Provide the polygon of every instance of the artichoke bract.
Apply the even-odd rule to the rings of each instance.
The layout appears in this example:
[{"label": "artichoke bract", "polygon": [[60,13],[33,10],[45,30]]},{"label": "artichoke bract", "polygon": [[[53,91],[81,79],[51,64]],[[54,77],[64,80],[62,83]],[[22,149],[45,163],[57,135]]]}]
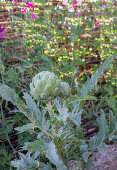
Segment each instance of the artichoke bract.
[{"label": "artichoke bract", "polygon": [[64,98],[66,98],[70,97],[71,93],[71,89],[68,83],[64,82],[61,82],[60,85],[60,96]]},{"label": "artichoke bract", "polygon": [[30,87],[31,91],[30,92],[33,97],[38,100],[48,100],[48,101],[53,99],[59,95],[60,91],[60,81],[56,75],[55,74],[48,71],[43,71],[39,73],[34,77],[33,78],[31,84],[30,82]]}]

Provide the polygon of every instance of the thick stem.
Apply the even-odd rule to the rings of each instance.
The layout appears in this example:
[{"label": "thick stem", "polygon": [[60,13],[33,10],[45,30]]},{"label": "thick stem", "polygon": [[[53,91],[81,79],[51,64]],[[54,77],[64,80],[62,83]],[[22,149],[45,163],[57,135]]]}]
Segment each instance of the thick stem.
[{"label": "thick stem", "polygon": [[[50,102],[49,100],[47,105],[50,117],[51,119],[53,116],[53,112],[52,108],[51,101]],[[58,134],[57,133],[56,120],[52,125],[52,134],[54,135]]]},{"label": "thick stem", "polygon": [[63,99],[63,108],[64,108],[66,103],[65,99]]},{"label": "thick stem", "polygon": [[52,116],[52,111],[51,100],[50,102],[49,100],[47,105],[50,117]]}]

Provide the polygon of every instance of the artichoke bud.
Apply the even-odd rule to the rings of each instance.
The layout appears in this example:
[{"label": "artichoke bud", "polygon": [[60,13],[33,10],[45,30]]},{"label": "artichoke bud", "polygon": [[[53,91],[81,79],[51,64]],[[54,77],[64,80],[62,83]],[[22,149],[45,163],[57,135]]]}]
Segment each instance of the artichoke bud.
[{"label": "artichoke bud", "polygon": [[70,97],[71,93],[71,89],[68,83],[64,82],[61,82],[60,85],[60,96],[64,98],[66,98]]},{"label": "artichoke bud", "polygon": [[58,96],[60,92],[60,81],[56,75],[55,74],[48,71],[43,71],[39,73],[34,77],[33,76],[32,82],[30,84],[30,90],[31,90],[30,92],[33,97],[38,100],[51,100]]}]

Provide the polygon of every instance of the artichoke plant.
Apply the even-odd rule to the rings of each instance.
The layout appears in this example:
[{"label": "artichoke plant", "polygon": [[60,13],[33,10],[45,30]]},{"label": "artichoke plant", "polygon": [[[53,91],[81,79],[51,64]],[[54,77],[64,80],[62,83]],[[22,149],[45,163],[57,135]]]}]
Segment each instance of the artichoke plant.
[{"label": "artichoke plant", "polygon": [[32,82],[30,84],[31,94],[35,99],[40,100],[46,100],[48,101],[53,99],[59,95],[60,91],[60,81],[56,75],[55,74],[48,71],[43,71],[39,73],[34,77],[33,76]]},{"label": "artichoke plant", "polygon": [[71,93],[71,89],[68,83],[64,82],[61,82],[60,85],[60,95],[62,98],[66,98],[70,97]]}]

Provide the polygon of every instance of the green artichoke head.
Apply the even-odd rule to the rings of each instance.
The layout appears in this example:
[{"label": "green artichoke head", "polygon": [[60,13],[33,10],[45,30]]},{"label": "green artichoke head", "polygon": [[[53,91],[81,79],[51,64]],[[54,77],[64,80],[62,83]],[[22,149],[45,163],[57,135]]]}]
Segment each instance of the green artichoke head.
[{"label": "green artichoke head", "polygon": [[60,91],[60,81],[56,75],[55,74],[48,71],[43,71],[39,73],[34,77],[33,78],[31,84],[30,82],[30,87],[31,91],[30,92],[33,97],[38,100],[48,100],[48,101],[53,99],[59,95]]},{"label": "green artichoke head", "polygon": [[60,85],[60,96],[64,98],[66,98],[70,97],[71,93],[71,89],[68,83],[64,82],[61,82]]}]

